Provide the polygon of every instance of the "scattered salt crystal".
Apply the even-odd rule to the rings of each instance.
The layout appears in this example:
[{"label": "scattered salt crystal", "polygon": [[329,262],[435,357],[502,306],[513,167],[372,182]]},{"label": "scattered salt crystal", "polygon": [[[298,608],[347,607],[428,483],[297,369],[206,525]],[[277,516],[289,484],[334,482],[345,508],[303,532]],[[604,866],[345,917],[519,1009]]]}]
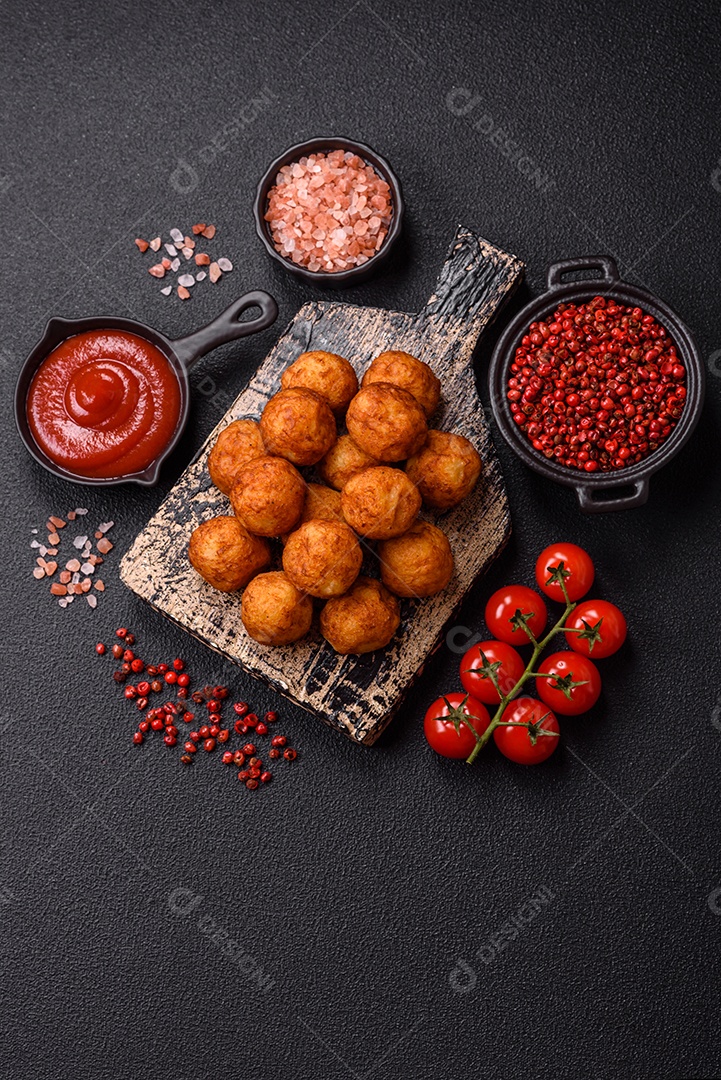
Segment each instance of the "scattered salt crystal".
[{"label": "scattered salt crystal", "polygon": [[176,257],[176,258],[172,260],[170,268],[173,272],[177,272],[180,267],[180,259]]},{"label": "scattered salt crystal", "polygon": [[182,253],[185,259],[188,260],[193,257],[194,252],[192,248],[188,247],[182,247]]},{"label": "scattered salt crystal", "polygon": [[114,521],[110,521],[99,524],[98,531],[104,534],[108,532],[115,525]]},{"label": "scattered salt crystal", "polygon": [[172,244],[166,243],[164,246],[166,251],[171,257],[175,257],[177,255],[177,251],[176,247]]},{"label": "scattered salt crystal", "polygon": [[40,546],[41,546],[37,540],[33,540],[30,544],[30,547],[36,549],[40,548]]},{"label": "scattered salt crystal", "polygon": [[36,528],[34,528],[30,530],[32,535],[37,535],[39,530]]},{"label": "scattered salt crystal", "polygon": [[95,565],[86,562],[81,565],[81,572],[86,575],[93,574],[95,569]]},{"label": "scattered salt crystal", "polygon": [[73,541],[73,545],[76,549],[81,550],[89,539],[85,534],[84,536],[76,536]]},{"label": "scattered salt crystal", "polygon": [[182,233],[178,228],[174,228],[170,230],[170,235],[174,241],[178,244],[182,244],[184,238]]},{"label": "scattered salt crystal", "polygon": [[87,603],[91,609],[95,609],[97,606],[97,597],[93,594],[89,592],[86,596]]},{"label": "scattered salt crystal", "polygon": [[229,272],[233,270],[233,265],[231,261],[226,258],[221,258],[217,260],[219,266],[221,270],[225,272]]},{"label": "scattered salt crystal", "polygon": [[87,514],[89,509],[85,508],[76,508],[74,512],[78,516],[83,516]]},{"label": "scattered salt crystal", "polygon": [[196,282],[199,282],[203,280],[207,277],[207,275],[205,271],[200,271],[200,272],[196,274]]},{"label": "scattered salt crystal", "polygon": [[192,287],[195,282],[195,277],[191,274],[184,274],[179,276],[177,280],[179,285],[183,286],[187,288]]},{"label": "scattered salt crystal", "polygon": [[165,295],[165,296],[169,295],[172,291],[172,284],[161,289],[161,294]]}]

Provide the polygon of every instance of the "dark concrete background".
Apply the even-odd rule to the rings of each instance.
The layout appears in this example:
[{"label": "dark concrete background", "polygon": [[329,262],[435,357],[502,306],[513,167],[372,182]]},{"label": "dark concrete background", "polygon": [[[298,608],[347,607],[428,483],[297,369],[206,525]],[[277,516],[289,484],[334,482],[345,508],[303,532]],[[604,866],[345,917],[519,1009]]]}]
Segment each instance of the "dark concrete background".
[{"label": "dark concrete background", "polygon": [[[3,451],[1,461],[3,601],[2,822],[3,1073],[14,1078],[305,1077],[714,1077],[719,1075],[719,1014],[721,683],[718,661],[721,377],[718,299],[721,198],[718,12],[714,4],[481,4],[275,3],[9,3],[2,28],[0,184]],[[321,133],[356,135],[390,158],[404,184],[409,220],[392,268],[344,298],[413,311],[423,303],[459,220],[528,261],[527,285],[500,320],[542,289],[548,262],[580,254],[613,254],[626,277],[663,296],[691,326],[710,371],[706,410],[692,442],[654,482],[648,506],[622,515],[582,518],[571,494],[532,475],[499,443],[515,523],[511,545],[465,604],[461,622],[478,630],[486,596],[509,579],[531,582],[536,552],[559,537],[583,543],[597,560],[599,592],[626,610],[631,636],[621,655],[603,662],[604,694],[592,716],[563,723],[563,746],[545,766],[523,771],[490,750],[474,770],[436,759],[421,737],[422,712],[437,693],[458,687],[458,657],[441,650],[378,747],[361,750],[285,703],[149,611],[118,582],[119,559],[225,409],[219,400],[198,396],[187,435],[156,489],[86,490],[54,481],[31,462],[15,435],[10,402],[17,370],[50,315],[131,314],[175,337],[192,330],[249,287],[269,288],[281,306],[279,324],[257,339],[219,350],[201,364],[228,396],[239,392],[298,305],[317,294],[272,265],[255,237],[250,213],[255,180],[287,144]],[[92,649],[120,623],[134,627],[145,656],[183,655],[202,681],[226,680],[260,710],[277,705],[303,758],[254,798],[212,759],[182,773],[175,752],[129,745],[135,718]],[[31,575],[30,529],[75,505],[90,507],[89,523],[114,518],[116,548],[103,570],[109,590],[94,614],[81,601],[62,612]],[[217,246],[237,267],[218,287],[198,287],[189,303],[162,297],[131,241],[202,219],[218,224]],[[511,138],[548,178],[544,191],[520,172],[502,146]],[[460,86],[480,99],[466,117],[448,110],[447,95]],[[248,101],[264,91],[271,101],[253,123],[238,122]],[[170,183],[181,158],[196,170],[191,192]],[[266,990],[250,974],[246,953],[275,984]],[[492,335],[478,349],[481,395]],[[545,897],[530,923],[528,902]]]}]

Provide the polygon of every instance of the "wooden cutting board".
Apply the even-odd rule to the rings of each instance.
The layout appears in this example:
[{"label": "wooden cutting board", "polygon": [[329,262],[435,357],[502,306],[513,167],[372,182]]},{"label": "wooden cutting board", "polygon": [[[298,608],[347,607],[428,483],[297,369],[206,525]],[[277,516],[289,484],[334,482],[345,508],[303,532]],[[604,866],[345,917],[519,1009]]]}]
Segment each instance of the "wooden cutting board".
[{"label": "wooden cutting board", "polygon": [[[472,585],[506,544],[511,528],[506,493],[487,424],[475,387],[472,355],[476,340],[524,275],[524,263],[459,226],[429,302],[418,315],[327,301],[304,304],[249,384],[234,403],[122,561],[121,576],[126,585],[156,609],[226,657],[358,743],[372,744],[389,722],[430,655],[443,640],[444,630]],[[442,402],[431,426],[463,434],[475,444],[483,460],[483,477],[467,501],[445,515],[422,514],[445,530],[455,555],[456,574],[444,593],[421,601],[402,601],[402,625],[388,648],[362,657],[338,656],[325,642],[315,625],[309,638],[285,648],[264,647],[248,637],[241,623],[241,594],[220,594],[207,585],[190,566],[186,555],[190,534],[200,522],[229,511],[228,499],[210,483],[206,458],[220,430],[233,420],[245,417],[258,418],[267,400],[280,388],[280,373],[302,353],[310,349],[337,352],[351,361],[360,375],[379,352],[391,349],[407,351],[427,362],[442,380]]]}]

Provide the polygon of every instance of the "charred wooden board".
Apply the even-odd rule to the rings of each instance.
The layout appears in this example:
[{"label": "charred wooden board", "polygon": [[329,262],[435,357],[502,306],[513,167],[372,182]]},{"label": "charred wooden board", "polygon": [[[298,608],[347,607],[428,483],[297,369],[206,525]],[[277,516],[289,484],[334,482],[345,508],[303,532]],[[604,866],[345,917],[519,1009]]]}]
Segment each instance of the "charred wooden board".
[{"label": "charred wooden board", "polygon": [[[475,386],[471,358],[478,336],[523,276],[524,263],[460,227],[431,297],[421,314],[408,314],[326,301],[308,303],[301,309],[251,381],[210,436],[201,451],[123,559],[120,575],[127,586],[158,610],[216,650],[358,743],[372,744],[396,712],[403,697],[442,638],[444,629],[473,583],[503,547],[510,533],[510,515],[499,466]],[[455,557],[456,573],[444,593],[422,601],[403,601],[401,627],[388,648],[362,657],[338,656],[323,640],[316,627],[308,638],[290,647],[265,647],[248,638],[240,619],[241,595],[217,593],[189,565],[186,548],[193,529],[202,521],[228,511],[228,499],[210,483],[206,457],[220,430],[234,419],[259,416],[267,400],[278,390],[281,373],[300,353],[312,349],[327,350],[348,357],[360,375],[379,352],[390,349],[407,351],[426,361],[442,380],[443,399],[432,426],[466,435],[475,444],[484,462],[482,480],[465,503],[445,515],[424,514],[447,532]]]}]

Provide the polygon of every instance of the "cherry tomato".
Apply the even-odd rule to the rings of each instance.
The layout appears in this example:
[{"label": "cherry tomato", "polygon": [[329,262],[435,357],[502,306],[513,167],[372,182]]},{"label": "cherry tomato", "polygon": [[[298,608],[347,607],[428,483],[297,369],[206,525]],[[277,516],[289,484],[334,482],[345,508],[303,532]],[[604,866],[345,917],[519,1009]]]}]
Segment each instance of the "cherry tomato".
[{"label": "cherry tomato", "polygon": [[617,606],[603,600],[581,602],[566,621],[565,627],[581,630],[581,633],[568,633],[566,637],[568,644],[573,651],[586,656],[591,656],[595,659],[608,657],[617,651],[625,641],[627,633],[626,619]]},{"label": "cherry tomato", "polygon": [[[578,715],[590,709],[598,700],[601,690],[601,678],[597,668],[589,658],[571,651],[555,653],[543,660],[539,667],[539,672],[555,675],[555,678],[536,678],[537,693],[544,703],[563,715]],[[572,685],[580,682],[584,685]]]},{"label": "cherry tomato", "polygon": [[[429,745],[441,756],[454,759],[466,759],[476,745],[476,739],[462,717],[467,718],[475,731],[480,735],[486,730],[490,722],[490,715],[484,704],[469,694],[454,692],[437,699],[427,710],[424,721],[424,732]],[[454,718],[460,721],[458,733],[455,729]]]},{"label": "cherry tomato", "polygon": [[472,646],[464,655],[460,667],[461,682],[466,690],[481,701],[491,704],[498,704],[500,697],[490,677],[479,670],[484,662],[483,656],[491,664],[499,663],[500,667],[495,672],[497,681],[504,695],[508,695],[525,671],[525,665],[519,653],[511,646],[503,642],[488,640]]},{"label": "cherry tomato", "polygon": [[[508,704],[502,715],[502,722],[506,724],[511,723],[516,726],[506,726],[502,724],[495,728],[493,735],[494,741],[503,755],[516,763],[529,765],[539,763],[547,759],[556,750],[559,740],[559,726],[557,718],[543,703],[535,699],[524,697]],[[553,734],[542,734],[547,731]]]},{"label": "cherry tomato", "polygon": [[530,644],[530,639],[521,625],[517,625],[511,622],[517,611],[528,617],[527,624],[537,640],[542,634],[547,622],[547,610],[544,600],[533,590],[523,585],[510,585],[495,592],[488,601],[485,610],[485,621],[492,634],[501,641],[517,646]]},{"label": "cherry tomato", "polygon": [[564,579],[569,598],[573,601],[578,600],[588,592],[594,580],[594,566],[590,557],[584,549],[572,543],[559,543],[548,546],[539,556],[536,565],[536,581],[545,595],[554,600],[564,603],[563,590],[558,582],[549,580],[551,569],[563,562],[563,568],[567,575]]}]

